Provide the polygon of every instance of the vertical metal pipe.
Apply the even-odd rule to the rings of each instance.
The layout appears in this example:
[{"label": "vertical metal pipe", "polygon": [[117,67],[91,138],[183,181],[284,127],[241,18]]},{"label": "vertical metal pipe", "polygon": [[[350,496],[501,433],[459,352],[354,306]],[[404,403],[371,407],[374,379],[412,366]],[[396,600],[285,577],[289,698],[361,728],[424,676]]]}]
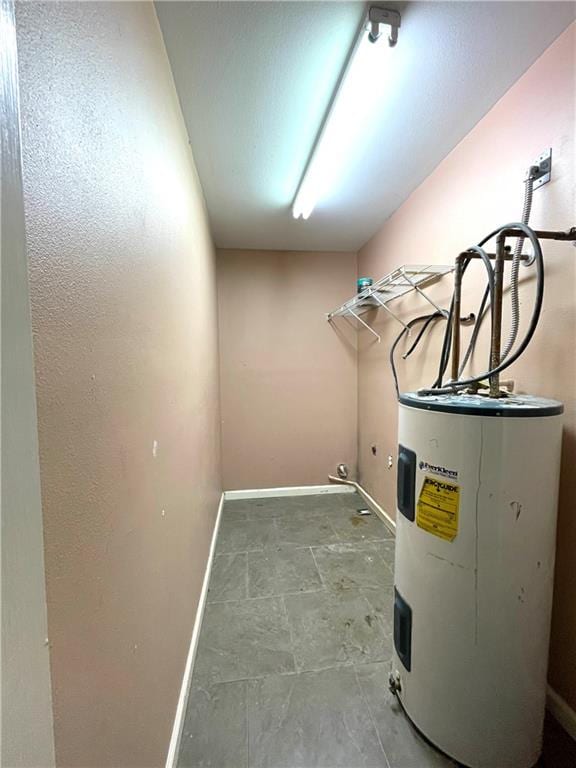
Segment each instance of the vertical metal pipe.
[{"label": "vertical metal pipe", "polygon": [[451,373],[451,381],[457,381],[459,376],[460,350],[460,326],[461,304],[461,291],[463,260],[463,253],[456,258],[456,263],[454,277],[454,296],[452,326],[452,350]]},{"label": "vertical metal pipe", "polygon": [[[490,356],[490,370],[495,369],[500,365],[501,345],[502,317],[503,283],[505,255],[505,236],[500,232],[497,238],[494,277],[494,302],[492,314],[492,326]],[[496,398],[500,396],[500,389],[499,374],[493,374],[490,378],[490,397]]]}]

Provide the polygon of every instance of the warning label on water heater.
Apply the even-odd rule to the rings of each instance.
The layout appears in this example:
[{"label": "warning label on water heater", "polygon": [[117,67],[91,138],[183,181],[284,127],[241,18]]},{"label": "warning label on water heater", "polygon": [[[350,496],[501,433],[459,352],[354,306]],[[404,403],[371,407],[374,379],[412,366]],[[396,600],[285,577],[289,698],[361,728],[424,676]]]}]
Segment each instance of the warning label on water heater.
[{"label": "warning label on water heater", "polygon": [[453,541],[458,533],[459,501],[460,490],[458,485],[441,479],[425,476],[418,500],[416,520],[418,527],[447,541]]}]

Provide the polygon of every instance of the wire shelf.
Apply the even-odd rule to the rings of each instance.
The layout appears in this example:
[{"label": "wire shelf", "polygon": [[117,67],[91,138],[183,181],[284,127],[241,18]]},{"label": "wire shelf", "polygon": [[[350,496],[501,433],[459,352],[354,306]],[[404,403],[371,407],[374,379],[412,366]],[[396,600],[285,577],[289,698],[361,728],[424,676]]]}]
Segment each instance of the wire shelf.
[{"label": "wire shelf", "polygon": [[387,306],[394,300],[412,291],[416,291],[437,310],[443,311],[422,289],[437,281],[443,276],[454,271],[454,266],[440,265],[404,265],[383,277],[372,285],[365,289],[336,309],[326,314],[329,322],[340,316],[352,316],[371,332],[380,341],[380,337],[360,315],[372,309],[383,308],[398,322],[407,329],[406,323]]}]

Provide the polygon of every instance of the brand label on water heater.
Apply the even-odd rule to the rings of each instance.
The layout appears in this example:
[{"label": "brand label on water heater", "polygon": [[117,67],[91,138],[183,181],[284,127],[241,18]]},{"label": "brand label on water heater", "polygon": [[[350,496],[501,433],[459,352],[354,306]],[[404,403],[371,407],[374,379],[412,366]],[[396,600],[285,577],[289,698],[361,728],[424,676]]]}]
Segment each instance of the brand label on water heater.
[{"label": "brand label on water heater", "polygon": [[458,533],[459,503],[460,487],[454,483],[429,476],[425,476],[418,500],[416,519],[418,527],[447,541],[453,541]]},{"label": "brand label on water heater", "polygon": [[453,481],[458,481],[458,471],[449,469],[443,466],[430,464],[429,462],[423,461],[419,461],[419,467],[422,471],[441,476]]}]

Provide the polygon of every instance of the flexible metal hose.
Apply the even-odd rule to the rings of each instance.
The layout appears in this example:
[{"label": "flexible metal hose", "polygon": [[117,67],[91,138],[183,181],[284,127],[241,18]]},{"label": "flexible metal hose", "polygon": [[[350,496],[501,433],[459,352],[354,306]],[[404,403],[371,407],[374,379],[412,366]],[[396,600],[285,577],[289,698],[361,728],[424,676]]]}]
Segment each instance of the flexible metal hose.
[{"label": "flexible metal hose", "polygon": [[459,389],[480,382],[506,369],[519,358],[529,344],[535,332],[542,308],[544,287],[544,264],[541,246],[536,233],[525,224],[513,222],[503,226],[489,234],[479,244],[480,248],[501,231],[509,229],[520,229],[531,242],[534,252],[537,279],[535,303],[529,325],[525,335],[515,351],[504,361],[494,368],[479,375],[455,382],[447,386],[439,388],[422,389],[418,391],[420,395],[452,394]]},{"label": "flexible metal hose", "polygon": [[404,357],[405,360],[414,350],[420,341],[424,333],[430,324],[437,319],[442,318],[447,319],[449,314],[445,311],[437,311],[430,314],[417,317],[409,321],[397,337],[390,348],[389,359],[393,377],[397,398],[400,397],[399,383],[395,360],[395,352],[398,345],[403,338],[411,329],[415,325],[420,322],[424,322],[424,326],[420,331],[416,339]]},{"label": "flexible metal hose", "polygon": [[[500,358],[501,362],[506,359],[512,349],[517,337],[519,327],[520,315],[518,282],[522,251],[525,238],[520,236],[516,241],[514,249],[511,270],[510,287],[511,309],[511,326],[508,338]],[[521,221],[526,226],[529,222],[532,204],[534,177],[533,176],[534,169],[530,168],[528,175],[525,181],[525,189],[524,202]]]}]

